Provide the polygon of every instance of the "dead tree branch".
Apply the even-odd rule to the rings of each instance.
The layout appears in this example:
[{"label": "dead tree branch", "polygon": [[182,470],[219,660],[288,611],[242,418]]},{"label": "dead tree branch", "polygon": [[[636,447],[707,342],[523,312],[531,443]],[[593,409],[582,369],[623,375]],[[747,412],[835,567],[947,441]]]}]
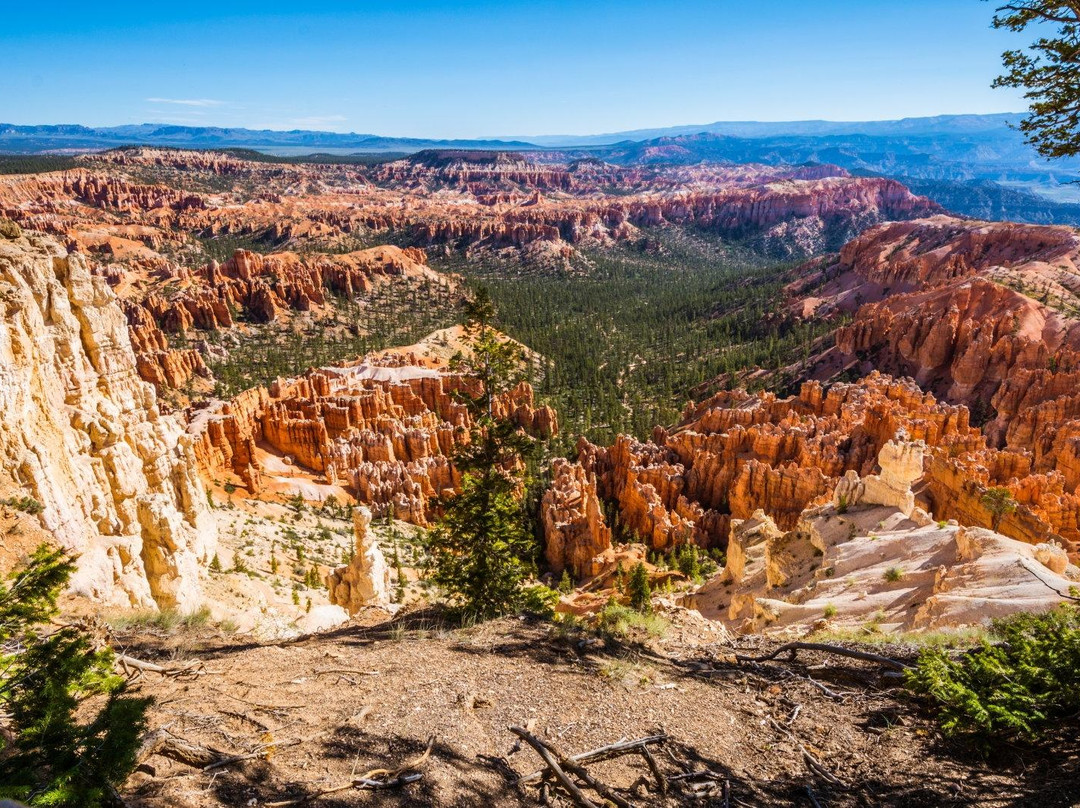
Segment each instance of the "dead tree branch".
[{"label": "dead tree branch", "polygon": [[874,662],[893,670],[902,671],[908,670],[910,666],[897,660],[874,653],[856,650],[837,645],[811,642],[792,642],[781,646],[769,654],[758,657],[750,657],[736,654],[737,661],[747,663],[755,663],[775,660],[784,653],[791,653],[792,657],[800,650],[821,652],[869,662]]}]

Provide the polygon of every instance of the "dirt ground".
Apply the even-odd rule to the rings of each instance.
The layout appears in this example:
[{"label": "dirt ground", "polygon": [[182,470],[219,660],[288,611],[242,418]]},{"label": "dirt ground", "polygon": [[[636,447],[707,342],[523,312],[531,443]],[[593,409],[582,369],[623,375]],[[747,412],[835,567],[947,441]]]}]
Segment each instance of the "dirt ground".
[{"label": "dirt ground", "polygon": [[[375,614],[329,633],[264,645],[202,629],[199,635],[120,634],[113,639],[138,659],[202,661],[199,676],[169,677],[147,672],[135,680],[136,690],[155,697],[150,725],[229,756],[252,754],[248,759],[204,771],[155,755],[128,781],[124,796],[130,806],[261,806],[298,800],[314,806],[510,806],[539,804],[537,787],[517,788],[516,777],[542,767],[529,746],[516,747],[509,725],[525,726],[570,754],[661,732],[670,739],[653,750],[669,791],[661,796],[642,757],[630,756],[592,765],[588,770],[633,805],[838,806],[1067,806],[1080,804],[1079,742],[1075,730],[1043,748],[1001,747],[985,758],[941,738],[929,720],[879,665],[802,651],[796,661],[736,662],[732,654],[761,654],[770,641],[703,634],[676,616],[666,640],[611,639],[541,621],[510,619],[459,630],[441,627],[430,613],[413,611],[388,620]],[[432,736],[431,755],[417,767],[418,781],[383,791],[342,790],[311,800],[311,795],[344,784],[373,768],[395,769],[422,754]],[[876,651],[910,659],[912,648],[887,647]],[[550,805],[573,805],[563,792],[549,791]],[[813,774],[803,750],[825,770]]]}]

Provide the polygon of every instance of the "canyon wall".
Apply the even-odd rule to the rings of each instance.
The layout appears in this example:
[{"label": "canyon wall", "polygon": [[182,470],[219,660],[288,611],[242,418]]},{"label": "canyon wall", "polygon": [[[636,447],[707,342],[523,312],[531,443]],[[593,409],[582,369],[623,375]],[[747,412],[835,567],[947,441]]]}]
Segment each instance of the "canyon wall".
[{"label": "canyon wall", "polygon": [[[435,152],[362,170],[339,166],[269,166],[220,155],[138,150],[126,154],[84,158],[86,167],[74,171],[0,179],[0,213],[32,228],[49,232],[108,259],[158,261],[164,247],[182,248],[189,234],[202,238],[226,235],[260,239],[268,243],[339,248],[373,232],[396,232],[418,245],[438,245],[449,250],[510,250],[546,260],[567,261],[577,249],[640,240],[641,229],[668,224],[701,228],[748,242],[775,255],[806,255],[839,246],[867,226],[889,219],[909,219],[941,212],[938,206],[891,179],[853,177],[835,166],[790,167],[770,166],[617,167],[586,160],[569,163],[536,162],[519,154]],[[181,174],[208,187],[218,187],[223,176],[236,184],[231,191],[194,193],[142,180],[150,170],[166,181]]]},{"label": "canyon wall", "polygon": [[[579,444],[578,463],[555,466],[556,483],[544,505],[549,562],[587,575],[591,560],[617,537],[639,540],[657,550],[692,541],[704,546],[725,545],[732,519],[746,519],[759,509],[784,530],[791,529],[805,508],[828,497],[847,474],[871,480],[878,454],[897,433],[925,442],[915,490],[918,501],[939,519],[955,519],[967,526],[996,527],[1004,534],[1031,544],[1058,542],[1075,557],[1080,536],[1080,247],[1080,234],[1070,228],[981,222],[938,216],[923,220],[887,223],[866,230],[835,255],[800,266],[787,290],[789,314],[802,318],[852,317],[835,331],[835,342],[792,370],[810,379],[792,399],[725,391],[689,409],[674,430],[657,429],[648,443],[620,436],[610,448]],[[1018,507],[997,521],[983,500],[988,488],[1008,488]],[[844,374],[864,377],[860,382],[823,387],[819,382]],[[618,521],[609,526],[594,517],[613,506]]]},{"label": "canyon wall", "polygon": [[193,608],[200,604],[200,567],[213,554],[217,533],[197,471],[193,441],[175,419],[160,414],[153,387],[140,379],[125,316],[104,279],[92,274],[84,257],[69,254],[55,241],[37,234],[0,242],[0,300],[5,308],[0,330],[0,471],[10,485],[43,505],[39,520],[59,544],[80,557],[71,588],[105,605]]}]

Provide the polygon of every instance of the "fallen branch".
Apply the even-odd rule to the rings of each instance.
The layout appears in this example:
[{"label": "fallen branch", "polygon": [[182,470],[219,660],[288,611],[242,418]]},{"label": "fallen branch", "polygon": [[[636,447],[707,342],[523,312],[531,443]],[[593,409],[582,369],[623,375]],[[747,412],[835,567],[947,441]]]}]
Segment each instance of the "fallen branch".
[{"label": "fallen branch", "polygon": [[163,756],[192,767],[202,769],[223,759],[223,754],[217,750],[192,743],[176,736],[164,729],[158,729],[145,735],[136,754],[136,761],[141,764],[153,755]]},{"label": "fallen branch", "polygon": [[318,791],[300,798],[282,801],[266,803],[266,808],[286,808],[304,804],[321,798],[328,795],[352,789],[367,790],[383,790],[399,787],[420,780],[423,774],[417,772],[408,775],[409,770],[416,769],[423,765],[430,757],[436,736],[429,737],[424,753],[392,771],[384,768],[373,769],[357,777],[353,777],[349,782]]},{"label": "fallen branch", "polygon": [[304,739],[297,739],[288,741],[272,741],[261,744],[254,750],[250,752],[221,759],[203,767],[203,771],[210,771],[214,769],[255,758],[264,756],[268,750],[274,749],[285,748],[298,745],[302,743]]},{"label": "fallen branch", "polygon": [[792,642],[781,646],[769,654],[758,657],[749,657],[736,654],[737,661],[747,663],[756,663],[776,660],[783,653],[791,653],[793,657],[798,650],[816,651],[880,664],[893,670],[902,671],[908,670],[910,666],[897,660],[874,653],[850,649],[843,646],[822,643],[804,642]]},{"label": "fallen branch", "polygon": [[633,804],[623,798],[607,785],[594,777],[585,769],[584,765],[571,760],[556,747],[552,742],[537,738],[540,743],[547,747],[565,770],[571,772],[607,801],[613,803],[620,808],[634,808]]},{"label": "fallen branch", "polygon": [[534,736],[523,728],[511,725],[508,729],[530,745],[544,761],[550,771],[580,808],[598,808],[598,806],[587,797],[581,789],[566,773],[550,750]]},{"label": "fallen branch", "polygon": [[[660,734],[627,741],[622,741],[572,756],[567,758],[576,764],[587,764],[597,762],[636,752],[641,747],[662,743],[667,740],[667,735]],[[539,770],[523,776],[518,779],[518,784],[522,785],[541,780],[545,774],[545,770]]]},{"label": "fallen branch", "polygon": [[667,781],[659,767],[658,763],[653,755],[646,745],[639,746],[639,751],[657,781],[658,787],[661,794],[667,794]]},{"label": "fallen branch", "polygon": [[174,678],[184,676],[196,676],[206,673],[205,667],[200,660],[183,666],[164,666],[137,659],[124,654],[117,654],[114,659],[121,667],[126,675],[132,675],[129,668],[139,672],[148,672],[157,673],[167,677]]}]

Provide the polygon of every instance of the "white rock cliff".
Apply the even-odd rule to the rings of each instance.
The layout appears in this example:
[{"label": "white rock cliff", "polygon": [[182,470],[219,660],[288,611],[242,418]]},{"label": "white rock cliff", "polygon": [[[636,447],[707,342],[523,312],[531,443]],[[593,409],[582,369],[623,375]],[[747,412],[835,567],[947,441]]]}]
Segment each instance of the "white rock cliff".
[{"label": "white rock cliff", "polygon": [[105,280],[92,275],[82,255],[68,255],[54,239],[31,235],[11,240],[0,239],[0,418],[0,474],[45,506],[39,518],[60,545],[80,556],[71,589],[107,606],[174,607],[187,611],[200,605],[200,571],[216,547],[217,531],[204,488],[196,474],[191,441],[176,418],[160,414],[153,387],[139,378],[125,318]]}]

